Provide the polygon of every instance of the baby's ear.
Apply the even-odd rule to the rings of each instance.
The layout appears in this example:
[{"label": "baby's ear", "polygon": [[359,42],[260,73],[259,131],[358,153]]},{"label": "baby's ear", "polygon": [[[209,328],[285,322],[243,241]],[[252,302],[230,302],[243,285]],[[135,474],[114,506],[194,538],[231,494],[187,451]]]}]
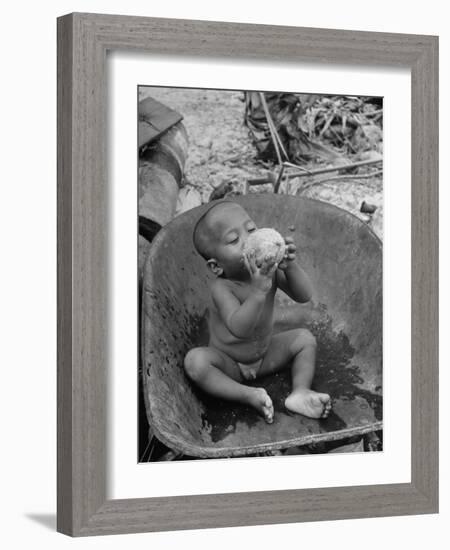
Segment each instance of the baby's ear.
[{"label": "baby's ear", "polygon": [[220,276],[223,274],[223,270],[218,264],[217,260],[213,258],[214,259],[209,259],[207,262],[207,264],[209,268],[215,275],[219,277]]}]

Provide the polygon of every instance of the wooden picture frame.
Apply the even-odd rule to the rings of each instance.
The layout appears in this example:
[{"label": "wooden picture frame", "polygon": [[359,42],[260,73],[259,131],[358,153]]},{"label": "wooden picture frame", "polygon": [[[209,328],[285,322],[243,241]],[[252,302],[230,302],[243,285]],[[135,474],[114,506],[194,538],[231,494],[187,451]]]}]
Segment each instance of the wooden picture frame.
[{"label": "wooden picture frame", "polygon": [[[434,513],[438,512],[438,37],[428,36],[150,18],[76,13],[58,18],[58,484],[57,530],[73,536],[267,524],[398,515]],[[107,242],[108,186],[106,172],[106,53],[111,50],[133,50],[141,53],[204,56],[208,55],[273,60],[397,66],[411,68],[412,91],[412,332],[411,483],[119,500],[107,500],[106,445],[107,298]]]}]

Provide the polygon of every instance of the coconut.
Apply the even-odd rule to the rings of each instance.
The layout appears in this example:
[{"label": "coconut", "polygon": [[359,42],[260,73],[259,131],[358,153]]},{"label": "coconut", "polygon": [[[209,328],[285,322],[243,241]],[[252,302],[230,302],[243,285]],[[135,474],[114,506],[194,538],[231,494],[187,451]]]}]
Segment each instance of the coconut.
[{"label": "coconut", "polygon": [[248,238],[244,246],[244,254],[248,257],[249,253],[254,253],[257,264],[263,266],[268,260],[265,258],[275,259],[275,263],[278,264],[282,261],[285,255],[286,246],[283,237],[275,230],[271,228],[261,228],[251,233]]}]

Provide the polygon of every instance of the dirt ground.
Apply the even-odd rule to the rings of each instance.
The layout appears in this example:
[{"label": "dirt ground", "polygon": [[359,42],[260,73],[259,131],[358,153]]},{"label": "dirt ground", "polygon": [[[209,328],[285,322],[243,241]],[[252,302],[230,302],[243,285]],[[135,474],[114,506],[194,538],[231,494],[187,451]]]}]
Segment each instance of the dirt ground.
[{"label": "dirt ground", "polygon": [[[252,143],[244,122],[244,92],[215,90],[147,87],[139,90],[140,99],[151,96],[181,113],[184,117],[183,122],[187,130],[190,142],[188,158],[185,168],[185,188],[180,195],[179,212],[208,201],[212,192],[223,183],[231,182],[234,188],[243,191],[246,179],[264,176],[268,171],[277,167],[256,159],[256,150]],[[317,178],[321,182],[300,190],[304,178],[290,178],[288,187],[282,185],[281,191],[319,199],[348,210],[366,222],[381,239],[382,235],[382,215],[383,209],[382,176],[367,178],[359,178],[355,175],[333,179],[338,174],[332,173]],[[378,207],[373,216],[367,216],[359,211],[363,200]],[[259,192],[270,192],[271,186],[259,186],[250,189]],[[318,165],[308,164],[307,169],[316,169]]]}]

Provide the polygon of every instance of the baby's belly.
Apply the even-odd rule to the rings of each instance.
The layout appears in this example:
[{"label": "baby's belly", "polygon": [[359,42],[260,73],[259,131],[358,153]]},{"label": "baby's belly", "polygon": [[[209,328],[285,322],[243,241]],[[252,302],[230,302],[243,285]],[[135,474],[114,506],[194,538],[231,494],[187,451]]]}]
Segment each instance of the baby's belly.
[{"label": "baby's belly", "polygon": [[258,339],[250,340],[241,340],[230,343],[221,340],[216,334],[211,334],[209,345],[225,353],[234,360],[245,364],[248,363],[254,362],[263,357],[264,357],[270,342],[272,334],[270,333]]}]

